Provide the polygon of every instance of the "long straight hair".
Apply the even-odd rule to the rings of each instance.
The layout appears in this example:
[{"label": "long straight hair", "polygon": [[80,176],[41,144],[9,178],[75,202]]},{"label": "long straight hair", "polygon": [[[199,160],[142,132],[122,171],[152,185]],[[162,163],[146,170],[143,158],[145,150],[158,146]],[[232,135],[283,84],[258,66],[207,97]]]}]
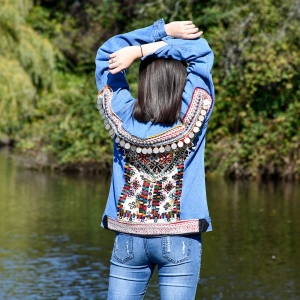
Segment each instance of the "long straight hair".
[{"label": "long straight hair", "polygon": [[157,123],[173,124],[180,118],[180,114],[182,99],[182,95],[186,82],[187,74],[186,69],[187,63],[172,59],[160,58],[158,59],[149,57],[141,62],[139,70],[138,95],[137,100],[134,106],[133,113],[134,118],[141,122],[146,122],[150,121]]}]

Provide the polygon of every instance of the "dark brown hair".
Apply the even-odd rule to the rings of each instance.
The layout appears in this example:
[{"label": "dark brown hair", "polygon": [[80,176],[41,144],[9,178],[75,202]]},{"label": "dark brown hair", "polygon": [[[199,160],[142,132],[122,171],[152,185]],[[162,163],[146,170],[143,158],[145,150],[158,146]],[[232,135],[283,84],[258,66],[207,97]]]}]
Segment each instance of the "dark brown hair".
[{"label": "dark brown hair", "polygon": [[187,63],[172,59],[160,58],[159,59],[149,57],[141,62],[139,70],[138,97],[134,106],[133,113],[134,118],[141,122],[146,122],[151,121],[155,123],[160,123],[173,124],[180,118],[180,114],[182,98],[182,94],[186,83],[187,72],[186,71],[186,64]]}]

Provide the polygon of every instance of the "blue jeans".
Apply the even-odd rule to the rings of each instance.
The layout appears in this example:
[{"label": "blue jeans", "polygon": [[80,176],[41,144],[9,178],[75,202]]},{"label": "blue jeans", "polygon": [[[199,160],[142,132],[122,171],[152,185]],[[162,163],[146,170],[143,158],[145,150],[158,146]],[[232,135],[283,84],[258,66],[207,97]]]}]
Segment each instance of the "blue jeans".
[{"label": "blue jeans", "polygon": [[158,267],[158,274],[161,300],[191,300],[195,298],[196,290],[199,277],[202,247],[200,234],[180,236],[143,237],[117,233],[115,238],[114,247],[111,260],[108,295],[108,300],[138,300],[143,299],[145,293],[150,279],[157,264]]}]

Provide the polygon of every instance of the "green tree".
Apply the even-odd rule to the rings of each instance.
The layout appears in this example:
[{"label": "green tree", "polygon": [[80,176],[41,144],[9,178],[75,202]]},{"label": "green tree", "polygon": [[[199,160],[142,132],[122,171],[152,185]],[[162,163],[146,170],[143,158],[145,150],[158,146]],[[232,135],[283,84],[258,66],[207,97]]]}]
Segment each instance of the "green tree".
[{"label": "green tree", "polygon": [[[207,152],[209,156],[208,163],[209,170],[233,176],[256,176],[260,175],[292,177],[300,172],[299,153],[300,137],[298,133],[300,125],[299,120],[300,113],[299,106],[300,61],[299,48],[299,40],[295,37],[300,35],[299,21],[300,1],[296,0],[283,1],[255,0],[247,1],[231,2],[229,6],[215,5],[205,10],[205,17],[208,21],[208,29],[207,36],[215,52],[216,60],[214,75],[217,95],[216,106],[210,125],[209,140]],[[214,16],[218,16],[213,22]]]},{"label": "green tree", "polygon": [[[192,19],[204,33],[203,37],[207,39],[216,55],[213,74],[216,91],[215,109],[209,125],[206,161],[208,172],[237,177],[244,176],[273,176],[294,177],[300,175],[300,137],[298,133],[300,128],[300,66],[299,43],[300,0],[257,0],[227,1],[165,0],[141,1],[127,0],[75,1],[37,0],[33,3],[28,0],[0,0],[0,110],[6,113],[0,121],[0,132],[17,141],[17,149],[36,155],[41,153],[54,164],[62,168],[87,165],[91,167],[108,165],[112,149],[112,142],[105,131],[95,108],[94,59],[97,48],[106,40],[113,35],[149,25],[158,18],[163,18],[167,21]],[[133,93],[136,94],[138,62],[129,68],[128,77]]]},{"label": "green tree", "polygon": [[32,1],[18,0],[1,0],[0,19],[0,107],[1,114],[0,123],[0,133],[11,138],[16,138],[24,122],[29,121],[33,113],[40,94],[44,90],[49,90],[52,84],[54,65],[54,48],[48,40],[41,37],[30,27],[26,23],[26,18],[30,9],[32,8]]},{"label": "green tree", "polygon": [[[1,2],[0,17],[0,96],[0,107],[1,115],[0,124],[1,140],[15,140],[17,149],[23,153],[33,157],[37,165],[65,168],[72,168],[71,164],[75,165],[89,163],[91,169],[98,170],[106,164],[110,157],[112,145],[102,124],[95,106],[96,92],[93,74],[76,76],[68,68],[68,59],[64,59],[61,50],[51,42],[51,37],[55,37],[58,21],[51,21],[46,9],[36,9],[31,1],[8,1]],[[45,28],[44,32],[33,29],[30,25],[33,19],[37,21],[36,26]]]}]

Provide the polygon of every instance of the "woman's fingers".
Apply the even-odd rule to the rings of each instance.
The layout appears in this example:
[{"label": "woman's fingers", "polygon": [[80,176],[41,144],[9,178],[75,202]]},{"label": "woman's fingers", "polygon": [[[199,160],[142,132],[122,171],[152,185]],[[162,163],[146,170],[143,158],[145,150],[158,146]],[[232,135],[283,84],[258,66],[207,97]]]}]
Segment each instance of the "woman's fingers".
[{"label": "woman's fingers", "polygon": [[117,62],[112,62],[114,63],[109,62],[109,70],[112,70],[120,66],[118,64]]},{"label": "woman's fingers", "polygon": [[117,59],[117,58],[116,54],[113,53],[109,55],[109,62],[112,63],[116,61]]},{"label": "woman's fingers", "polygon": [[133,61],[139,57],[140,57],[140,47],[136,46],[127,46],[123,48],[122,48],[115,52],[109,55],[108,64],[110,73],[114,74],[124,70],[128,68],[133,62]]},{"label": "woman's fingers", "polygon": [[117,56],[117,52],[113,52],[115,53],[111,53],[109,56],[109,58],[113,58]]},{"label": "woman's fingers", "polygon": [[199,31],[198,27],[196,27],[193,23],[192,25],[184,26],[184,31],[187,32],[191,33],[195,33]]},{"label": "woman's fingers", "polygon": [[183,38],[186,39],[195,39],[200,37],[203,33],[204,32],[200,31],[199,32],[187,34],[185,34]]},{"label": "woman's fingers", "polygon": [[184,25],[184,28],[187,29],[192,29],[196,27],[196,25],[192,23],[193,24],[188,24]]},{"label": "woman's fingers", "polygon": [[112,63],[109,64],[109,68],[108,70],[111,74],[115,74],[123,70],[121,66],[121,65],[116,62]]},{"label": "woman's fingers", "polygon": [[182,38],[191,39],[199,38],[203,32],[199,32],[199,28],[191,21],[182,22]]},{"label": "woman's fingers", "polygon": [[117,72],[118,64],[117,59],[114,53],[113,53],[109,55],[109,59],[108,61],[109,67],[108,65],[109,71],[112,75],[113,74],[117,73],[118,71]]},{"label": "woman's fingers", "polygon": [[125,69],[126,69],[126,67],[120,58],[119,60],[115,57],[113,57],[109,59],[108,64],[109,62],[108,70],[111,74],[115,74]]},{"label": "woman's fingers", "polygon": [[185,35],[196,34],[200,31],[199,30],[197,27],[196,29],[192,29],[185,31]]},{"label": "woman's fingers", "polygon": [[193,22],[194,21],[175,21],[165,25],[165,29],[168,35],[175,37],[175,38],[192,39],[198,38],[203,33],[199,33],[199,30]]}]

